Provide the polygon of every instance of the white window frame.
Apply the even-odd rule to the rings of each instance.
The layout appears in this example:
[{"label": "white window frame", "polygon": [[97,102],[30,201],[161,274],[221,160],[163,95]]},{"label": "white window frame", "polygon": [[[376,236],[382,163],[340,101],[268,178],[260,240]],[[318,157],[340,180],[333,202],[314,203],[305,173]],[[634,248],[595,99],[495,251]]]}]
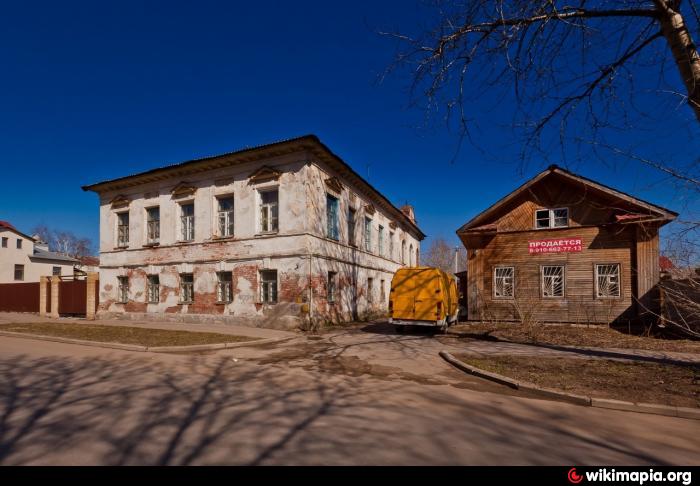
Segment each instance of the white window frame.
[{"label": "white window frame", "polygon": [[335,303],[337,295],[337,282],[338,276],[337,272],[329,271],[327,278],[327,301],[330,303]]},{"label": "white window frame", "polygon": [[[279,232],[280,210],[280,195],[279,186],[270,186],[270,187],[257,188],[257,216],[258,234],[274,234]],[[263,194],[273,192],[277,192],[277,200],[276,204],[267,203],[263,204]],[[265,209],[267,213],[267,219],[270,223],[269,228],[267,229],[263,228],[263,210]],[[272,217],[273,209],[276,205],[277,211],[277,215],[276,219]]]},{"label": "white window frame", "polygon": [[[196,218],[195,216],[196,208],[194,200],[179,202],[179,242],[193,242],[196,236],[195,232]],[[184,208],[187,206],[192,206],[192,216],[184,216]],[[186,225],[185,222],[185,218],[191,218],[191,223]],[[187,229],[191,230],[186,233]],[[191,238],[187,238],[191,235]]]},{"label": "white window frame", "polygon": [[[492,298],[500,300],[513,300],[515,297],[515,266],[511,265],[500,265],[498,266],[494,266],[492,272]],[[512,295],[497,295],[496,291],[497,287],[497,278],[508,278],[508,276],[502,276],[498,277],[496,274],[499,269],[510,269],[511,273],[510,278],[512,279],[511,286],[512,291],[511,292]]]},{"label": "white window frame", "polygon": [[[262,269],[259,274],[260,282],[260,302],[266,305],[273,305],[278,303],[279,299],[278,291],[279,287],[278,281],[279,279],[279,272],[275,269]],[[274,281],[269,279],[264,279],[264,274],[274,272],[275,276]],[[265,299],[266,286],[267,288],[268,299]],[[269,283],[273,283],[274,287],[268,287]],[[270,297],[274,294],[274,298]]]},{"label": "white window frame", "polygon": [[120,303],[127,303],[129,300],[129,278],[126,276],[118,276],[117,279],[117,293],[118,291],[117,300]]},{"label": "white window frame", "polygon": [[378,227],[378,252],[379,256],[384,256],[384,228],[381,224]]},{"label": "white window frame", "polygon": [[[543,230],[563,228],[569,228],[569,207],[560,207],[558,208],[539,208],[535,210],[534,215],[534,228],[538,230]],[[554,213],[557,211],[566,211],[566,225],[555,225],[556,218]],[[538,223],[540,219],[545,219],[543,218],[538,218],[538,213],[543,211],[548,211],[548,222],[549,226],[543,227],[539,227]]]},{"label": "white window frame", "polygon": [[[217,237],[228,238],[235,236],[235,200],[233,194],[226,194],[224,195],[219,195],[215,197],[215,212],[216,216],[215,225]],[[221,202],[230,200],[232,205],[230,209],[222,210],[221,207]]]},{"label": "white window frame", "polygon": [[[194,302],[194,273],[179,273],[180,287],[180,304],[190,304]],[[189,282],[185,282],[184,277],[189,276],[192,280]],[[188,293],[189,293],[189,298],[186,298]]]},{"label": "white window frame", "polygon": [[[116,248],[125,248],[129,246],[130,234],[130,215],[128,210],[124,211],[115,212],[115,226]],[[126,228],[125,232],[126,234],[126,239],[124,240],[122,239],[122,235],[120,231],[122,227]],[[121,225],[121,217],[125,215],[127,220],[126,225]]]},{"label": "white window frame", "polygon": [[[233,283],[233,276],[232,272],[228,271],[222,271],[216,273],[217,281],[217,285],[216,289],[217,295],[217,303],[224,304],[232,302],[233,298],[233,291],[232,287]],[[230,277],[230,279],[223,279],[222,277],[226,275]]]},{"label": "white window frame", "polygon": [[[618,262],[613,263],[594,263],[594,279],[595,299],[620,299],[622,296],[622,265]],[[603,267],[606,266],[617,266],[617,295],[613,295],[607,296],[600,295],[599,280],[599,267]]]},{"label": "white window frame", "polygon": [[[147,275],[147,294],[146,296],[148,304],[156,304],[160,303],[160,288],[159,275],[150,274],[152,275]],[[159,281],[155,284],[152,282],[153,278],[159,279],[157,280]]]},{"label": "white window frame", "polygon": [[[553,264],[549,265],[540,265],[540,294],[542,298],[547,299],[561,299],[565,298],[566,294],[566,265],[562,264]],[[548,278],[552,279],[556,276],[550,275],[545,275],[545,268],[561,268],[561,272],[562,286],[561,295],[545,295],[545,282]]]},{"label": "white window frame", "polygon": [[[326,195],[326,237],[333,240],[338,241],[340,240],[340,198],[333,194],[327,192]],[[331,220],[331,216],[330,205],[331,201],[334,201],[336,206],[335,216],[334,220]]]},{"label": "white window frame", "polygon": [[[146,208],[145,209],[145,216],[146,223],[145,227],[146,231],[146,240],[147,244],[158,244],[160,240],[160,206],[151,206]],[[150,212],[155,209],[159,210],[158,211],[158,220],[150,220]],[[155,226],[155,231],[151,231],[151,226]],[[157,225],[152,225],[153,222],[157,222]],[[155,232],[155,235],[151,234]]]},{"label": "white window frame", "polygon": [[372,251],[372,219],[365,216],[363,226],[364,248],[366,252],[371,253]]}]

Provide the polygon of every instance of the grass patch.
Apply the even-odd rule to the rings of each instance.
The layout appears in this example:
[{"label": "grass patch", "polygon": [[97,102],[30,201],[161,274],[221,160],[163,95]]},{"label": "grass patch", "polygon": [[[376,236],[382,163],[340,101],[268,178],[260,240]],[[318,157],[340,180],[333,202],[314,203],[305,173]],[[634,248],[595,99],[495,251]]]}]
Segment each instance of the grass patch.
[{"label": "grass patch", "polygon": [[522,343],[581,346],[608,348],[638,349],[660,351],[700,353],[700,342],[689,340],[679,340],[639,336],[626,334],[607,327],[576,327],[564,325],[539,325],[534,329],[529,330],[518,324],[497,324],[477,323],[479,324],[461,325],[455,330],[471,337],[486,339],[499,339]]},{"label": "grass patch", "polygon": [[252,337],[206,332],[198,332],[122,326],[74,323],[62,323],[20,323],[0,324],[0,330],[28,334],[51,336],[100,342],[138,345],[150,347],[165,346],[180,346],[253,341],[258,339]]},{"label": "grass patch", "polygon": [[680,366],[676,365],[595,359],[496,356],[488,358],[478,358],[468,355],[457,355],[458,359],[482,369],[541,386],[599,398],[607,398],[627,401],[700,408],[700,366]]}]

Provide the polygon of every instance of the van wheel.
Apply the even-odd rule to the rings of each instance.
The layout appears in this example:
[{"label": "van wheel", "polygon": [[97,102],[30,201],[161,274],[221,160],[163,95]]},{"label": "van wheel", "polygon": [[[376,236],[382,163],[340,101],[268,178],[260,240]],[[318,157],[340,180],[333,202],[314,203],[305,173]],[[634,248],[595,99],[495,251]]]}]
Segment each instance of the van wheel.
[{"label": "van wheel", "polygon": [[439,333],[442,334],[446,334],[449,326],[446,322],[445,324],[439,326]]}]

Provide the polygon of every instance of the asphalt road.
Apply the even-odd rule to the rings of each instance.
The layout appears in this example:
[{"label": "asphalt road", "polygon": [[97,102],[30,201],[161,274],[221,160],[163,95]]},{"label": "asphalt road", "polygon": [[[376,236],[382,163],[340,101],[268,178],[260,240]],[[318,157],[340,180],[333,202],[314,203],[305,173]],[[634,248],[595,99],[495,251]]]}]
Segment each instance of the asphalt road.
[{"label": "asphalt road", "polygon": [[545,464],[568,465],[605,464],[699,464],[698,445],[700,421],[576,406],[563,403],[523,397],[458,372],[438,358],[436,351],[446,346],[430,336],[409,336],[351,330],[331,332],[313,340],[302,336],[279,345],[231,349],[208,354],[184,355],[137,353],[0,336],[0,465],[107,464],[261,464],[313,465],[332,464]]}]

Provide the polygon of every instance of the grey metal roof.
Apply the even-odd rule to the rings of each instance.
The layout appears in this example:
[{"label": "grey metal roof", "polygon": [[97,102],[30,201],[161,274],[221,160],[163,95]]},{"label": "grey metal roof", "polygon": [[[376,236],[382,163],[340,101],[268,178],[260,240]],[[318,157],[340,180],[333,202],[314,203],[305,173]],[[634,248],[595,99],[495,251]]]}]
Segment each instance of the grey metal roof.
[{"label": "grey metal roof", "polygon": [[74,263],[78,263],[78,260],[59,253],[44,250],[35,248],[34,253],[30,258],[39,258],[47,260],[61,261],[65,262]]}]

